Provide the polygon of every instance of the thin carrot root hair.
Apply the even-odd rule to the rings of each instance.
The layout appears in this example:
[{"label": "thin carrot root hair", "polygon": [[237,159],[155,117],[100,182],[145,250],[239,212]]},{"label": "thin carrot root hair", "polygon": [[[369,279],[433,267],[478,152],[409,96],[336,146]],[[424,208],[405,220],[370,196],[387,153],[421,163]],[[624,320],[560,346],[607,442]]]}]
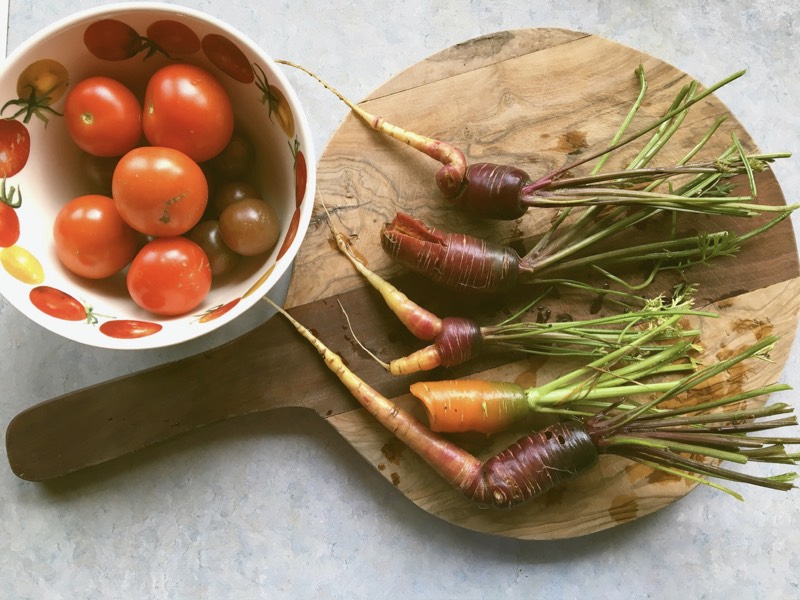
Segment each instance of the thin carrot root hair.
[{"label": "thin carrot root hair", "polygon": [[397,288],[368,268],[360,253],[355,249],[349,237],[339,231],[333,223],[332,217],[323,200],[322,205],[328,216],[328,224],[338,249],[344,254],[355,268],[382,296],[386,304],[411,333],[420,340],[429,341],[435,338],[441,330],[442,322],[439,317],[423,308],[411,300]]},{"label": "thin carrot root hair", "polygon": [[277,63],[299,69],[315,79],[347,105],[364,123],[374,130],[385,134],[424,153],[443,165],[436,174],[436,183],[440,190],[448,197],[457,195],[463,189],[467,167],[467,163],[463,153],[456,147],[449,143],[412,132],[388,122],[384,118],[368,112],[350,100],[339,91],[310,70],[296,63],[286,60],[276,60]]}]

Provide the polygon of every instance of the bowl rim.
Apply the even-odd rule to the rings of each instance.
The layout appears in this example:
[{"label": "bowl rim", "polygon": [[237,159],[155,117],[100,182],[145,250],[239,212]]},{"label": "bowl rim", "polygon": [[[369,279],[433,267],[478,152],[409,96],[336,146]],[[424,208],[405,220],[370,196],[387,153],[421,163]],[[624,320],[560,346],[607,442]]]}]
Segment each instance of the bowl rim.
[{"label": "bowl rim", "polygon": [[281,281],[292,266],[309,227],[314,207],[317,183],[316,162],[316,151],[308,117],[294,87],[270,54],[245,33],[215,16],[194,8],[158,1],[133,2],[128,1],[111,3],[77,11],[46,25],[22,42],[10,52],[0,66],[0,78],[4,76],[18,61],[21,56],[31,51],[49,37],[88,20],[106,17],[125,12],[155,12],[193,18],[211,25],[228,34],[233,39],[248,47],[264,64],[269,66],[270,76],[278,81],[295,117],[295,137],[302,140],[304,153],[306,157],[306,189],[299,208],[300,213],[298,227],[293,240],[280,259],[276,259],[269,276],[273,281],[269,288],[263,284],[240,302],[240,306],[189,334],[178,338],[153,335],[132,340],[100,339],[86,340],[57,331],[19,307],[3,295],[6,301],[39,326],[61,337],[85,346],[117,350],[150,350],[172,346],[195,340],[224,326],[246,312],[270,291],[279,290],[282,297],[275,300],[283,304],[288,294],[288,285],[282,286]]}]

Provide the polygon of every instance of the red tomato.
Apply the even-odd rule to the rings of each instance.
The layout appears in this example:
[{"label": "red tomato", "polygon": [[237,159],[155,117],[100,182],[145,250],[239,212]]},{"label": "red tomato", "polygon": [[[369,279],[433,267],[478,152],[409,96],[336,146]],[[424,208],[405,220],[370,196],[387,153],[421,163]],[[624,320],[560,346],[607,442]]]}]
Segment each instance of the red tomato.
[{"label": "red tomato", "polygon": [[234,119],[232,104],[225,89],[211,73],[197,66],[185,64],[172,64],[161,68],[153,74],[146,87],[144,103],[143,126],[145,137],[151,145],[174,148],[183,152],[199,163],[212,158],[221,152],[229,142],[233,133]]},{"label": "red tomato", "polygon": [[103,60],[114,61],[124,60],[134,56],[142,49],[143,40],[132,27],[120,21],[113,19],[102,19],[89,25],[84,32],[84,43],[91,54]]},{"label": "red tomato", "polygon": [[141,107],[135,95],[125,85],[111,78],[98,76],[84,79],[71,89],[65,100],[64,116],[68,131],[75,142],[81,149],[95,156],[104,157],[120,156],[137,146],[142,134],[142,124]]},{"label": "red tomato", "polygon": [[230,39],[218,34],[207,34],[202,41],[202,47],[205,54],[210,61],[225,74],[240,82],[247,84],[253,82],[254,78],[253,68],[244,53]]},{"label": "red tomato", "polygon": [[0,177],[10,177],[20,172],[27,162],[30,151],[30,136],[25,126],[14,119],[0,119]]},{"label": "red tomato", "polygon": [[29,298],[33,305],[46,314],[59,319],[71,321],[75,321],[92,320],[93,316],[89,310],[76,299],[70,295],[58,289],[47,286],[37,286],[30,291]]},{"label": "red tomato", "polygon": [[162,50],[168,54],[191,54],[200,50],[200,39],[197,35],[189,26],[177,21],[170,19],[162,19],[151,24],[147,29],[147,37]]},{"label": "red tomato", "polygon": [[132,298],[140,307],[155,314],[167,316],[175,316],[185,314],[198,306],[209,292],[211,285],[211,270],[207,257],[197,244],[183,237],[167,237],[156,239],[144,246],[134,259],[127,274],[127,287]]},{"label": "red tomato", "polygon": [[199,165],[185,154],[175,149],[162,147],[141,147],[132,150],[119,160],[112,178],[112,195],[121,216],[132,227],[143,234],[155,236],[171,236],[183,234],[197,224],[205,211],[208,198],[208,186],[203,172]]},{"label": "red tomato", "polygon": [[110,337],[120,339],[131,339],[145,337],[152,335],[158,332],[164,327],[160,324],[147,321],[133,320],[115,320],[104,322],[99,328],[100,332]]},{"label": "red tomato", "polygon": [[18,241],[20,233],[20,225],[18,216],[15,209],[3,202],[0,202],[0,248],[6,248],[12,246]]},{"label": "red tomato", "polygon": [[133,259],[138,247],[138,237],[135,231],[122,220],[113,201],[110,197],[99,195],[86,195],[71,200],[60,210],[55,220],[53,230],[56,252],[63,265],[72,272],[80,276],[95,279],[109,277],[122,269]]}]

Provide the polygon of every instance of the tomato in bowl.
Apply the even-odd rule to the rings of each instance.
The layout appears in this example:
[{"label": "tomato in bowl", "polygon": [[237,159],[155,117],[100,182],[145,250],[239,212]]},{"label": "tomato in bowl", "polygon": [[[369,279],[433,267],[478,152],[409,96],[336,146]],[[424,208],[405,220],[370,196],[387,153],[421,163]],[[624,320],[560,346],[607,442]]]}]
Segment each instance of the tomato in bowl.
[{"label": "tomato in bowl", "polygon": [[[307,119],[290,83],[265,51],[232,27],[199,11],[162,3],[129,3],[100,7],[76,14],[41,31],[12,53],[0,72],[0,294],[41,326],[77,342],[105,348],[142,349],[171,345],[193,339],[226,324],[258,302],[288,270],[309,225],[315,192],[314,152]],[[261,243],[245,244],[238,237],[248,210],[229,211],[239,220],[220,228],[222,204],[245,200],[259,208]],[[184,270],[159,283],[144,255],[156,249],[164,255],[186,249]],[[159,309],[157,295],[168,296],[166,281],[187,276],[197,287],[190,303],[169,299],[170,309]],[[118,251],[112,256],[98,251],[95,236]],[[142,265],[147,263],[151,274],[141,277]],[[233,187],[243,193],[222,198]],[[188,90],[186,77],[199,84]],[[201,135],[188,135],[202,126]]]}]

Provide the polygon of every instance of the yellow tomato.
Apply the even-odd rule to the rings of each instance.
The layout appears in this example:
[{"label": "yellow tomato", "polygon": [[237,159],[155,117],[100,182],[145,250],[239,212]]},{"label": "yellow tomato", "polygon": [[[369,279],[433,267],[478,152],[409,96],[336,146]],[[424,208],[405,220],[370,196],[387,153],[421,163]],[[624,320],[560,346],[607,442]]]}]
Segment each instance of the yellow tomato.
[{"label": "yellow tomato", "polygon": [[270,102],[274,114],[277,118],[279,124],[285,133],[290,139],[294,136],[295,128],[295,124],[293,115],[286,99],[282,92],[275,85],[269,85],[269,90],[274,100]]},{"label": "yellow tomato", "polygon": [[17,80],[17,93],[19,97],[25,99],[30,98],[31,92],[35,92],[36,98],[41,99],[47,98],[46,105],[53,105],[64,93],[68,84],[68,74],[66,68],[60,63],[51,59],[40,59],[27,66],[20,74]]},{"label": "yellow tomato", "polygon": [[2,254],[0,254],[0,261],[7,272],[15,278],[24,283],[32,285],[41,284],[44,280],[44,270],[41,264],[36,257],[27,250],[17,245],[14,245],[2,250]]}]

